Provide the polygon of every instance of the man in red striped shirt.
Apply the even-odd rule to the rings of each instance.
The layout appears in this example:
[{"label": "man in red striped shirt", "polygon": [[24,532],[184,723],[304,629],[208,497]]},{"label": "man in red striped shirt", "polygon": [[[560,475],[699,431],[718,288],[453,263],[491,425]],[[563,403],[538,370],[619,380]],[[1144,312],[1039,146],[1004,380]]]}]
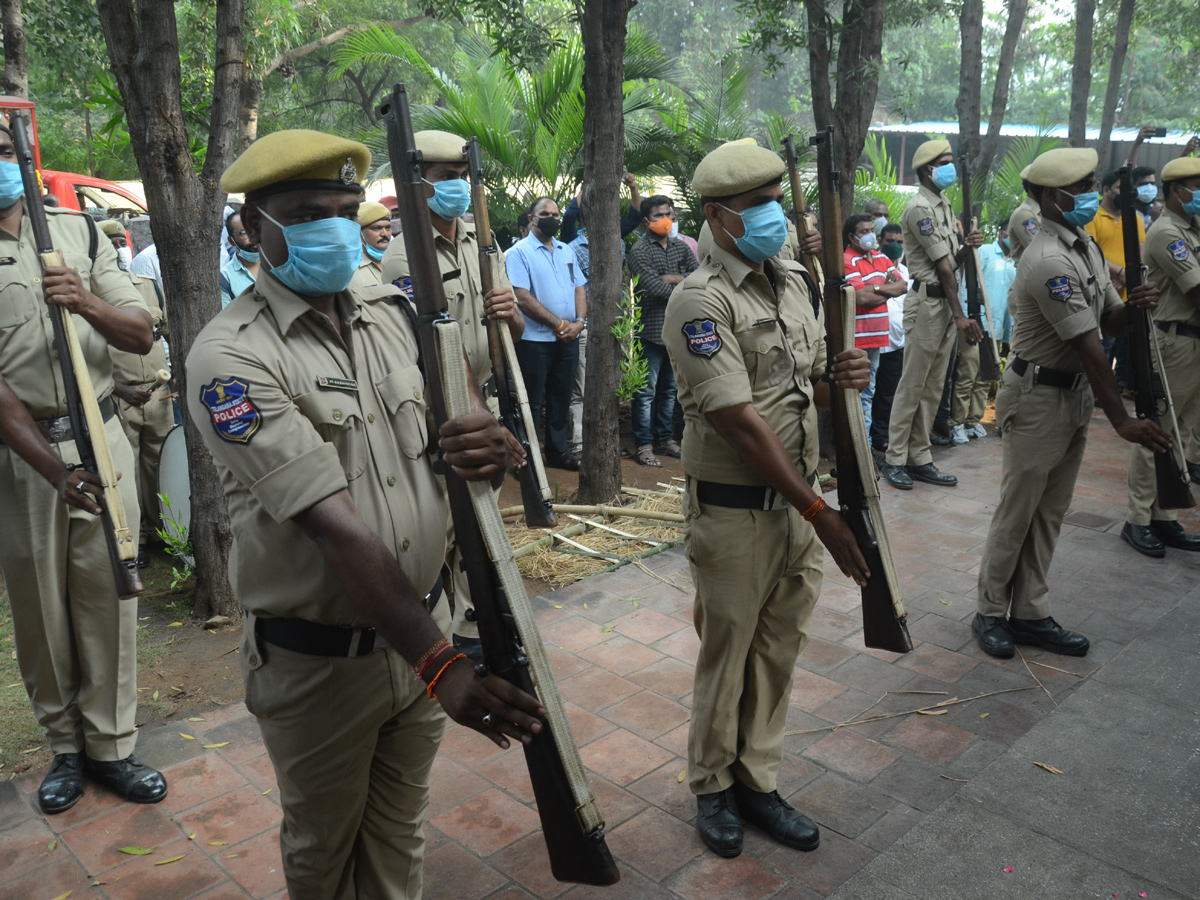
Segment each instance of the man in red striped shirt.
[{"label": "man in red striped shirt", "polygon": [[855,347],[866,351],[871,362],[870,386],[862,392],[862,403],[868,433],[871,426],[871,412],[881,348],[889,346],[889,317],[887,301],[891,297],[903,297],[907,292],[908,286],[890,259],[879,251],[872,215],[856,214],[847,218],[843,225],[844,263],[848,283],[855,290],[857,309],[855,325]]}]

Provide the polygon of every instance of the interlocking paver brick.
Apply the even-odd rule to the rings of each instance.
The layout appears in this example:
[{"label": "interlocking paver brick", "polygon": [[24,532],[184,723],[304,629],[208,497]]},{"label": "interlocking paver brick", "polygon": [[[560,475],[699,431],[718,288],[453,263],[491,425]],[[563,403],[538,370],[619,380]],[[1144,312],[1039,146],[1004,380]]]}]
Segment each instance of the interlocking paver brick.
[{"label": "interlocking paver brick", "polygon": [[670,752],[622,728],[581,748],[581,756],[585,765],[620,786],[627,785],[648,772],[662,765],[674,755]]},{"label": "interlocking paver brick", "polygon": [[610,846],[614,853],[644,874],[659,882],[701,853],[704,847],[695,828],[656,808],[649,808],[610,833]]},{"label": "interlocking paver brick", "polygon": [[803,752],[803,757],[827,770],[837,772],[860,782],[869,782],[897,759],[897,754],[885,745],[861,736],[848,729],[841,729],[831,733]]},{"label": "interlocking paver brick", "polygon": [[432,823],[447,836],[480,856],[488,856],[536,830],[540,824],[537,814],[500,791],[493,789],[471,799],[433,819]]},{"label": "interlocking paver brick", "polygon": [[110,814],[62,834],[61,841],[79,860],[90,874],[103,873],[130,859],[119,850],[124,846],[137,846],[149,849],[178,840],[182,835],[180,828],[168,819],[166,813],[157,806],[141,806],[125,804]]},{"label": "interlocking paver brick", "polygon": [[771,868],[745,855],[729,860],[721,859],[709,853],[704,853],[670,877],[665,882],[674,893],[685,900],[762,900],[769,897],[786,884],[786,880]]},{"label": "interlocking paver brick", "polygon": [[689,718],[689,709],[651,691],[641,691],[607,708],[604,712],[604,717],[638,735],[648,740],[654,740],[669,731],[687,722]]}]

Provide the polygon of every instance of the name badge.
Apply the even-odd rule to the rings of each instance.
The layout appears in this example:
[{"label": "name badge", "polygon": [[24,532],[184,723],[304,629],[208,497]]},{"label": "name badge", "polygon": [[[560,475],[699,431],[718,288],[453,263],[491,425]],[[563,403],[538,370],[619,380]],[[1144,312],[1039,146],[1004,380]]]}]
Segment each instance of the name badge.
[{"label": "name badge", "polygon": [[319,388],[333,390],[337,390],[357,392],[358,388],[357,382],[354,380],[322,376],[317,376],[317,384]]},{"label": "name badge", "polygon": [[0,266],[5,265],[15,265],[17,262],[16,258],[12,257],[0,257]]},{"label": "name badge", "polygon": [[455,269],[447,272],[442,276],[443,284],[458,278],[461,276],[461,267],[460,269]]}]

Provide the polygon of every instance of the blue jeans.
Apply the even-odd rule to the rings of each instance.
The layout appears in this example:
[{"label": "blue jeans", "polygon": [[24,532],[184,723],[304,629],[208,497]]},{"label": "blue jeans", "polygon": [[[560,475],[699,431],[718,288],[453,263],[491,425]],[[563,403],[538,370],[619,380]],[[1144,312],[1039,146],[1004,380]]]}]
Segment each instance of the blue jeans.
[{"label": "blue jeans", "polygon": [[543,403],[545,407],[546,421],[545,438],[542,445],[547,462],[560,463],[568,456],[569,409],[580,348],[577,342],[539,341],[520,340],[516,345],[517,356],[522,370],[533,420],[540,427]]},{"label": "blue jeans", "polygon": [[647,377],[645,386],[633,398],[631,403],[632,427],[636,446],[640,448],[647,445],[661,446],[672,440],[672,420],[676,396],[676,387],[672,368],[665,346],[643,340],[641,344],[643,357],[647,364]]},{"label": "blue jeans", "polygon": [[870,362],[870,379],[868,387],[861,392],[861,401],[864,413],[866,428],[869,435],[872,422],[872,415],[873,401],[876,384],[876,378],[879,365],[881,347],[864,349]]}]

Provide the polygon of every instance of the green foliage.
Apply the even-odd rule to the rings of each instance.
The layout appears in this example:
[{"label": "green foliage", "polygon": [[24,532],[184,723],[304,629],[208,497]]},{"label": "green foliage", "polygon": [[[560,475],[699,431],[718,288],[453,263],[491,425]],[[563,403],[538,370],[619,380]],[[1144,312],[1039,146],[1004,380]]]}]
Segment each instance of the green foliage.
[{"label": "green foliage", "polygon": [[1047,125],[1043,121],[1037,135],[1017,138],[1010,144],[1007,152],[998,165],[993,166],[987,183],[977,193],[984,206],[981,224],[985,229],[995,229],[1006,224],[1014,209],[1021,203],[1026,195],[1019,175],[1037,156],[1060,145],[1060,141],[1047,135]]},{"label": "green foliage", "polygon": [[643,354],[640,339],[636,336],[641,330],[641,309],[636,300],[635,290],[637,280],[636,276],[623,285],[620,312],[611,330],[619,345],[621,377],[617,391],[618,399],[625,401],[630,400],[646,386],[648,375],[648,366]]},{"label": "green foliage", "polygon": [[897,221],[908,200],[910,195],[898,189],[899,179],[896,165],[887,152],[884,141],[877,135],[869,134],[864,149],[868,159],[868,165],[859,167],[855,173],[855,188],[853,210],[860,210],[868,200],[877,199],[882,200],[887,204],[889,213],[893,221]]},{"label": "green foliage", "polygon": [[177,521],[172,511],[169,497],[161,493],[157,495],[165,511],[161,515],[163,523],[166,527],[156,529],[156,534],[163,543],[167,553],[182,563],[182,570],[172,566],[172,579],[170,587],[173,591],[193,574],[192,562],[194,556],[187,526]]}]

